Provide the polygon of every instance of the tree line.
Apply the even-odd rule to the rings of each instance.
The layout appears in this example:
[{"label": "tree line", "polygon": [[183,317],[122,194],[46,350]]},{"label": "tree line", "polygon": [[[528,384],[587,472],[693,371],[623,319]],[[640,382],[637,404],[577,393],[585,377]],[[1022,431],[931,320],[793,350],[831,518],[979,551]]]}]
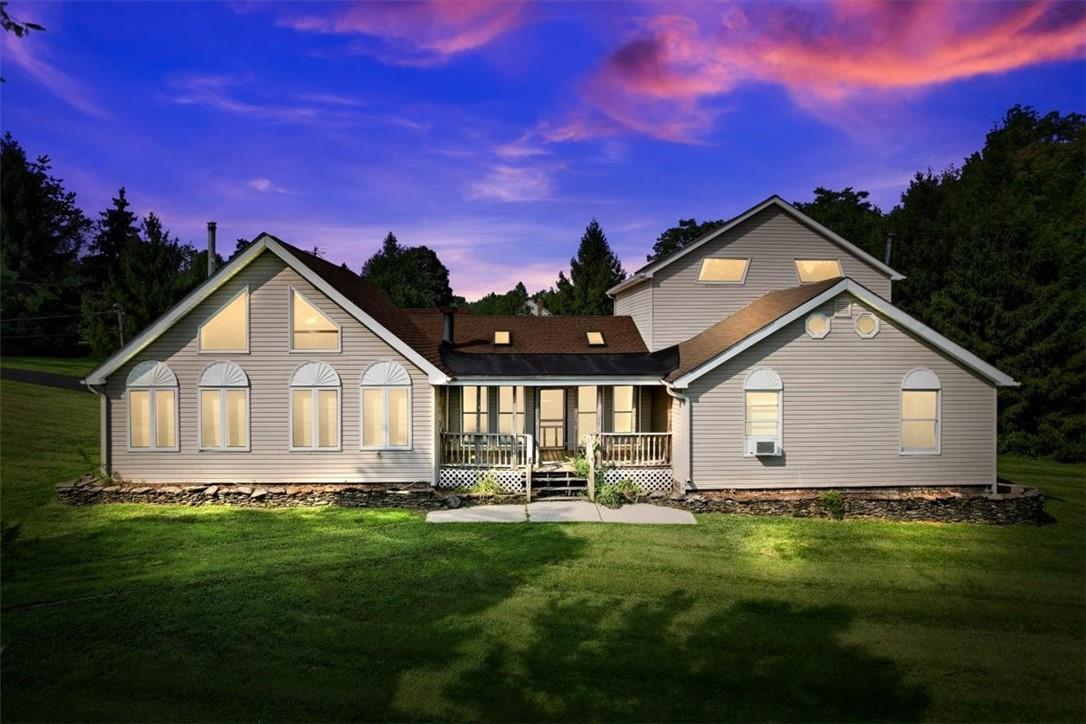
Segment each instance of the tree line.
[{"label": "tree line", "polygon": [[[1037,113],[1033,108],[1014,106],[987,135],[983,147],[955,167],[917,172],[893,209],[883,212],[864,190],[815,188],[813,200],[794,202],[798,208],[881,260],[892,237],[891,264],[907,278],[895,283],[894,304],[1021,381],[1022,386],[1000,392],[1000,450],[1070,460],[1086,459],[1086,176],[1086,121],[1081,114]],[[207,255],[169,234],[154,213],[141,220],[131,212],[123,188],[97,219],[89,219],[51,171],[48,157],[31,160],[9,134],[2,139],[2,187],[0,191],[0,330],[5,354],[108,354],[202,282]],[[359,271],[403,307],[461,306],[479,314],[527,314],[532,300],[554,314],[611,314],[613,306],[605,291],[627,276],[597,220],[590,221],[568,269],[559,273],[554,286],[530,293],[523,282],[470,303],[452,292],[448,270],[429,246],[404,246],[392,232]],[[680,249],[726,221],[687,218],[660,233],[648,258],[650,262]],[[119,329],[116,309],[124,313]]]}]

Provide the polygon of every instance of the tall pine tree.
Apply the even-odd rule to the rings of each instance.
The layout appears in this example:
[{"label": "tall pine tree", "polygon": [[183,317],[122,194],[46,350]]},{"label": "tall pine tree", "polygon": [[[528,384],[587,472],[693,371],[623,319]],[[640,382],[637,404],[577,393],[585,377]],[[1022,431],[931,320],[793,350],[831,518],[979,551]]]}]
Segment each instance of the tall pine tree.
[{"label": "tall pine tree", "polygon": [[389,231],[380,250],[367,260],[361,269],[361,275],[383,290],[398,307],[438,307],[450,305],[453,297],[449,281],[449,273],[435,252],[426,246],[408,247],[401,245],[393,233]]},{"label": "tall pine tree", "polygon": [[576,256],[570,260],[570,277],[560,272],[555,288],[544,294],[543,300],[547,309],[557,315],[610,315],[613,311],[613,301],[606,295],[607,290],[625,279],[626,275],[617,256],[613,252],[598,221],[593,219],[586,228],[580,242]]}]

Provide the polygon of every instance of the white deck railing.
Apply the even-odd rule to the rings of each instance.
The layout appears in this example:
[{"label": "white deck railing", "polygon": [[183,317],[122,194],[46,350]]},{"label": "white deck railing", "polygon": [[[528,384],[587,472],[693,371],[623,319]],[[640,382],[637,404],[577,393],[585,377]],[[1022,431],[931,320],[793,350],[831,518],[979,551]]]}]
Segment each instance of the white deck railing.
[{"label": "white deck railing", "polygon": [[530,464],[533,458],[534,443],[531,435],[521,434],[481,433],[446,433],[441,433],[441,442],[442,464],[449,466],[489,468],[511,468],[524,467]]},{"label": "white deck railing", "polygon": [[645,467],[671,465],[671,433],[599,433],[595,435],[599,461],[602,465],[618,467]]}]

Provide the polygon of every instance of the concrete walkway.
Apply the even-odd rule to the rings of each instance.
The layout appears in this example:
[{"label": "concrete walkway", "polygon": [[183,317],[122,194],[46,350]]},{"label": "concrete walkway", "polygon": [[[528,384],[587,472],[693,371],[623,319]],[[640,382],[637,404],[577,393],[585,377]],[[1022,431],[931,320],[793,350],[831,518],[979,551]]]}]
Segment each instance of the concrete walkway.
[{"label": "concrete walkway", "polygon": [[648,504],[629,504],[617,509],[610,509],[585,500],[566,501],[543,501],[530,503],[526,505],[485,505],[448,510],[430,511],[425,520],[432,523],[470,523],[491,522],[495,523],[544,522],[593,522],[643,524],[671,524],[692,525],[697,523],[694,517],[689,511]]}]

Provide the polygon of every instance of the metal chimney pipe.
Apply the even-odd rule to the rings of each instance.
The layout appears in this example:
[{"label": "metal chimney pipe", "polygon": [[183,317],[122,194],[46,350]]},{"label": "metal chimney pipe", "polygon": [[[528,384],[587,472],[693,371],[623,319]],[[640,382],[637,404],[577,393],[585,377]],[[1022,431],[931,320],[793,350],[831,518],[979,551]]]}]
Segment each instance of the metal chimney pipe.
[{"label": "metal chimney pipe", "polygon": [[890,265],[892,250],[892,245],[895,238],[895,233],[889,233],[886,240],[885,245],[885,249],[884,262],[886,265]]},{"label": "metal chimney pipe", "polygon": [[443,320],[443,341],[452,346],[454,339],[454,310],[450,308],[442,308]]},{"label": "metal chimney pipe", "polygon": [[207,224],[208,235],[207,246],[207,276],[210,277],[215,273],[217,267],[216,262],[216,233],[217,223],[210,220]]}]

